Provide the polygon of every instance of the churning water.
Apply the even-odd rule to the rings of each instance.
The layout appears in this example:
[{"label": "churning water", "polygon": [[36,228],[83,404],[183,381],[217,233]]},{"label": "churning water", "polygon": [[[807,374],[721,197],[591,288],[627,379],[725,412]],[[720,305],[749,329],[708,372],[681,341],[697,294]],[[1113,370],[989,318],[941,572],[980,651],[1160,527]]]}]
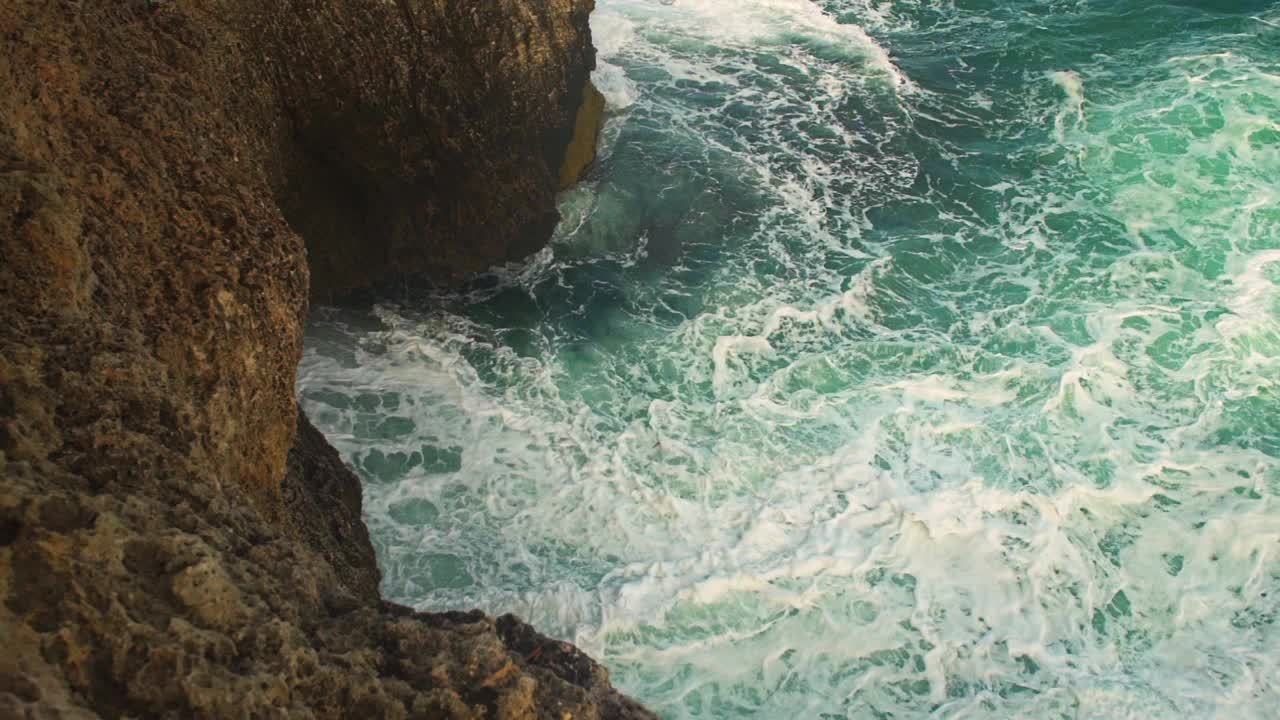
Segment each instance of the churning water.
[{"label": "churning water", "polygon": [[366,480],[366,509],[390,598],[423,608],[472,607],[514,612],[608,663],[619,686],[669,718],[1275,718],[1280,705],[1280,3],[1219,0],[600,0],[592,21],[601,61],[595,79],[612,104],[600,163],[586,183],[562,197],[563,222],[549,250],[455,294],[399,296],[367,311],[317,311],[299,383],[305,408]]}]

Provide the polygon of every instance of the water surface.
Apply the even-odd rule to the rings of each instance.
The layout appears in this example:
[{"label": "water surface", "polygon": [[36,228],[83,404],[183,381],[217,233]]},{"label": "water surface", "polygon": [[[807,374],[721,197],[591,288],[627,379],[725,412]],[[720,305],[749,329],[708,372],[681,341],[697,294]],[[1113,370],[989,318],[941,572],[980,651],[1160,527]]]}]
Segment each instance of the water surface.
[{"label": "water surface", "polygon": [[317,310],[299,380],[304,407],[364,478],[367,515],[391,599],[425,608],[473,607],[520,614],[545,632],[574,641],[610,666],[616,684],[669,718],[1272,718],[1280,709],[1280,3],[1029,0],[600,0],[592,22],[601,62],[595,78],[612,106],[600,162],[585,184],[561,197],[565,219],[548,251],[453,294],[399,293],[368,312]]}]

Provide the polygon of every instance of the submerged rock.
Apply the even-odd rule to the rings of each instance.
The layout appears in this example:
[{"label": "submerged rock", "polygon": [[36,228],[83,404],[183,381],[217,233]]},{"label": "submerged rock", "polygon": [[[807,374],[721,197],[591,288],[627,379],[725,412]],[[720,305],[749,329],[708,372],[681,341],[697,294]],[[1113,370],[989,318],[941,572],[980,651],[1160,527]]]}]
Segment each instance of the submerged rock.
[{"label": "submerged rock", "polygon": [[295,407],[294,383],[311,276],[325,293],[411,270],[432,271],[444,280],[539,247],[555,219],[553,197],[593,59],[586,23],[590,1],[296,0],[286,3],[215,0],[64,2],[17,0],[0,7],[0,492],[0,717],[648,717],[648,712],[614,692],[598,664],[512,619],[495,620],[481,613],[426,615],[381,602],[356,479]]}]

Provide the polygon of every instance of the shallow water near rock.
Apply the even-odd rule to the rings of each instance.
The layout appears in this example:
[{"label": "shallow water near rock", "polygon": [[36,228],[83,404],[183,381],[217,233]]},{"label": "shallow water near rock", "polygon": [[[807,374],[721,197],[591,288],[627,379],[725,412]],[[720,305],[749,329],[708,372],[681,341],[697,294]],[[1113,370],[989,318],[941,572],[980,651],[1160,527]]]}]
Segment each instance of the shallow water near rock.
[{"label": "shallow water near rock", "polygon": [[519,614],[544,632],[573,641],[610,667],[616,684],[666,717],[1055,718],[1273,717],[1280,702],[1280,7],[1277,3],[895,0],[600,0],[592,22],[601,62],[594,79],[611,104],[599,163],[584,183],[561,197],[564,220],[546,252],[458,293],[396,296],[365,312],[317,309],[298,381],[305,409],[365,480],[366,513],[391,599],[424,608],[476,607]]}]

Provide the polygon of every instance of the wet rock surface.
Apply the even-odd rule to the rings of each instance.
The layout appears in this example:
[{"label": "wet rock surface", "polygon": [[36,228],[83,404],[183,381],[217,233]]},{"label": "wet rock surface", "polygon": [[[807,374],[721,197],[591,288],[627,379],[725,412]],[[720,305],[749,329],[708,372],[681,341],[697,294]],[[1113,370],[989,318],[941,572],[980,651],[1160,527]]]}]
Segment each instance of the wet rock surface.
[{"label": "wet rock surface", "polygon": [[[244,0],[85,2],[20,0],[0,5],[0,433],[0,707],[2,717],[648,717],[644,709],[613,691],[605,670],[571,646],[544,638],[518,620],[474,613],[422,614],[381,602],[356,480],[295,407],[294,382],[311,276],[324,293],[415,269],[446,279],[535,249],[554,222],[553,194],[592,60],[585,22],[590,2],[296,0],[268,5]],[[502,131],[493,107],[512,124]]]}]

